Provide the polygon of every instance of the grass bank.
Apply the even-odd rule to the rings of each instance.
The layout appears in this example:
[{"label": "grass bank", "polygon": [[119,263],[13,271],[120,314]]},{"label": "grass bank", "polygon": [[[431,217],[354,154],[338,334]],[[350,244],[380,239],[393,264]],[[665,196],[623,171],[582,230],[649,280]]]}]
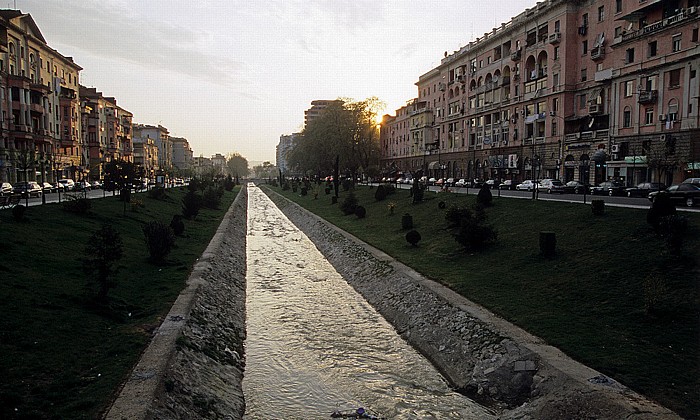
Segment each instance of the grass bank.
[{"label": "grass bank", "polygon": [[[498,232],[497,244],[480,253],[466,253],[454,239],[438,203],[443,200],[447,205],[473,205],[476,196],[447,193],[426,193],[426,201],[412,205],[408,190],[400,190],[379,203],[374,198],[375,189],[360,185],[355,191],[361,205],[367,209],[366,219],[344,215],[322,190],[318,198],[273,188],[278,192],[429,277],[446,285],[559,348],[575,359],[596,369],[689,418],[698,418],[700,411],[700,348],[700,306],[697,252],[700,247],[700,214],[689,214],[689,227],[682,257],[669,256],[663,243],[646,222],[646,210],[607,207],[603,216],[592,216],[591,207],[573,203],[494,197],[494,206],[486,210],[488,221]],[[539,255],[539,231],[555,231],[557,255],[551,261]],[[650,275],[658,277],[661,288],[651,294],[660,300],[653,316],[645,311],[645,281]],[[400,219],[405,212],[412,215],[415,228],[423,236],[417,247],[408,246]],[[389,210],[389,203],[395,204],[393,215]],[[348,193],[340,192],[340,202]]]},{"label": "grass bank", "polygon": [[[194,263],[206,247],[239,189],[226,193],[218,210],[202,209],[195,220],[185,220],[185,231],[163,265],[150,264],[141,227],[148,221],[157,220],[169,224],[173,215],[180,214],[185,188],[168,189],[166,201],[148,198],[145,193],[131,196],[144,204],[133,211],[115,197],[90,200],[92,207],[87,216],[65,212],[58,203],[28,208],[25,222],[15,222],[9,209],[0,211],[0,355],[0,418],[97,418],[109,403],[150,339],[151,335],[182,289]],[[123,239],[123,256],[118,262],[115,279],[118,286],[110,291],[108,307],[96,305],[92,299],[97,290],[90,287],[81,262],[88,237],[105,223],[111,223]]]}]

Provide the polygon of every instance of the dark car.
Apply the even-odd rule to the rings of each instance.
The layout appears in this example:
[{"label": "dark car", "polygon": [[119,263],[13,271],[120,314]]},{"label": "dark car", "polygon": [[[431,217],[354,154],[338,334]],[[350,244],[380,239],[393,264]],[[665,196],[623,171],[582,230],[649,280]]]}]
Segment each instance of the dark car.
[{"label": "dark car", "polygon": [[635,187],[626,188],[626,195],[629,197],[646,197],[650,192],[655,191],[661,191],[666,189],[667,187],[664,183],[648,182],[644,182],[639,184]]},{"label": "dark car", "polygon": [[617,181],[605,181],[596,186],[590,188],[591,195],[610,195],[608,196],[622,195],[624,194],[625,186],[621,182]]},{"label": "dark car", "polygon": [[653,202],[661,195],[666,195],[676,204],[685,204],[688,208],[700,203],[700,185],[689,183],[682,183],[677,185],[673,185],[662,191],[655,191],[648,194],[648,199]]},{"label": "dark car", "polygon": [[564,192],[572,194],[582,194],[589,190],[590,186],[579,181],[574,180],[567,182],[564,186]]},{"label": "dark car", "polygon": [[31,182],[21,181],[16,183],[13,187],[13,193],[20,194],[24,197],[41,196],[42,192],[42,188],[37,182],[29,181]]}]

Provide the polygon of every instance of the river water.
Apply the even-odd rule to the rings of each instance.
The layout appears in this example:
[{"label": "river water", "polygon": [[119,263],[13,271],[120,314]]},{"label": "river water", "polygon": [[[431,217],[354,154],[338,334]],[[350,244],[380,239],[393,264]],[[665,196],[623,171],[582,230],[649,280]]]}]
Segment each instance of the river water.
[{"label": "river water", "polygon": [[398,336],[394,329],[339,275],[308,238],[291,223],[259,188],[249,186],[247,253],[247,322],[246,367],[243,388],[247,406],[245,419],[328,419],[332,411],[366,407],[388,418],[403,419],[492,418],[489,411],[463,396],[452,391],[431,364]]}]

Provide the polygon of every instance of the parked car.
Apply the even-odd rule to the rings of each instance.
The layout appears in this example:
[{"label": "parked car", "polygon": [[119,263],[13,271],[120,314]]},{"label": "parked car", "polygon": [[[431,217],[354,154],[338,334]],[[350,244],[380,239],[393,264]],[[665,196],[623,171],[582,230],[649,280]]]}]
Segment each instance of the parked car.
[{"label": "parked car", "polygon": [[582,194],[589,190],[590,186],[579,181],[574,180],[567,182],[564,186],[564,193]]},{"label": "parked car", "polygon": [[664,183],[647,182],[643,182],[634,187],[626,188],[626,195],[629,197],[643,197],[648,196],[649,193],[653,191],[661,191],[666,189],[667,187]]},{"label": "parked car", "polygon": [[687,178],[681,183],[688,183],[700,185],[700,178]]},{"label": "parked car", "polygon": [[397,179],[396,182],[398,184],[402,184],[404,183],[404,179],[405,178],[401,177]]},{"label": "parked car", "polygon": [[676,204],[685,204],[688,208],[700,203],[700,185],[689,183],[682,183],[677,185],[673,185],[662,191],[654,191],[648,194],[648,199],[653,202],[661,195],[666,195]]},{"label": "parked car", "polygon": [[36,182],[32,181],[26,182],[28,181],[21,181],[16,183],[13,187],[13,193],[22,195],[24,197],[41,196],[43,190],[41,186]]},{"label": "parked car", "polygon": [[78,182],[74,184],[74,190],[79,191],[90,191],[91,187],[89,182],[87,181],[78,181]]},{"label": "parked car", "polygon": [[427,180],[426,184],[429,185],[434,185],[437,180],[433,177],[432,177],[428,179]]},{"label": "parked car", "polygon": [[481,188],[482,184],[483,186],[484,181],[478,178],[474,178],[471,185],[474,188]]},{"label": "parked car", "polygon": [[606,181],[601,183],[597,186],[590,187],[590,191],[592,195],[610,195],[608,196],[624,195],[625,185],[618,181]]},{"label": "parked car", "polygon": [[496,188],[499,184],[496,179],[488,179],[490,180],[486,180],[484,184],[490,189],[492,189]]},{"label": "parked car", "polygon": [[515,185],[512,180],[508,179],[509,180],[504,180],[498,187],[499,189],[504,190],[511,190],[515,189]]},{"label": "parked car", "polygon": [[75,182],[71,179],[60,179],[58,182],[63,185],[64,192],[65,191],[71,191],[75,189]]},{"label": "parked car", "polygon": [[437,180],[434,183],[434,185],[439,186],[443,186],[445,181],[443,180],[445,179],[441,178]]},{"label": "parked car", "polygon": [[516,185],[516,190],[521,191],[525,190],[528,191],[532,191],[535,187],[535,183],[531,180],[525,180],[521,183]]},{"label": "parked car", "polygon": [[465,187],[467,183],[466,179],[460,179],[455,182],[455,187]]},{"label": "parked car", "polygon": [[8,195],[12,193],[13,191],[13,187],[10,183],[6,182],[3,182],[0,186],[0,195]]},{"label": "parked car", "polygon": [[42,190],[44,194],[48,193],[52,193],[57,191],[57,189],[53,184],[46,182],[44,182],[40,185],[42,186]]},{"label": "parked car", "polygon": [[90,183],[91,187],[91,189],[100,189],[102,188],[102,184],[100,181],[96,180]]},{"label": "parked car", "polygon": [[549,179],[545,179],[539,182],[538,190],[545,191],[549,194],[555,193],[564,194],[565,190],[564,189],[564,184],[559,180]]},{"label": "parked car", "polygon": [[450,186],[454,186],[455,182],[455,179],[453,178],[449,178],[445,181],[445,185],[449,187]]}]

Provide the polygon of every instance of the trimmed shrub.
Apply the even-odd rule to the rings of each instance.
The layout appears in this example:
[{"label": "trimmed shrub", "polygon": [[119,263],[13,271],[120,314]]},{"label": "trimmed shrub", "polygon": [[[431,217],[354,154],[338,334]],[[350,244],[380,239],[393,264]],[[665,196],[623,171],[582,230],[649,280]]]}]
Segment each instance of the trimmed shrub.
[{"label": "trimmed shrub", "polygon": [[308,187],[304,186],[302,186],[300,192],[301,196],[306,196],[308,193]]},{"label": "trimmed shrub", "polygon": [[365,217],[366,215],[366,209],[362,206],[358,205],[355,209],[355,215],[360,219]]},{"label": "trimmed shrub", "polygon": [[422,183],[418,182],[414,182],[414,184],[412,190],[412,203],[416,204],[422,202],[424,198],[425,187]]},{"label": "trimmed shrub", "polygon": [[220,206],[221,202],[221,196],[219,193],[218,188],[212,186],[208,186],[204,191],[202,198],[202,205],[206,208],[212,209],[216,209]]},{"label": "trimmed shrub", "polygon": [[[224,183],[224,187],[226,190],[227,191],[232,191],[235,185],[235,182],[230,174],[229,174],[225,180]],[[275,181],[273,185],[277,186]]]},{"label": "trimmed shrub", "polygon": [[661,219],[668,216],[674,215],[676,212],[675,204],[672,202],[667,194],[659,193],[654,199],[647,213],[647,222],[653,227],[654,231],[659,232],[660,228]]},{"label": "trimmed shrub", "polygon": [[421,240],[421,236],[418,231],[414,230],[410,230],[406,235],[405,237],[407,242],[413,246],[417,246],[417,243]]},{"label": "trimmed shrub", "polygon": [[175,235],[180,236],[184,233],[185,227],[183,219],[184,218],[180,215],[173,215],[173,218],[172,218],[169,226],[173,231]]},{"label": "trimmed shrub", "polygon": [[484,223],[475,218],[468,219],[463,219],[457,232],[454,236],[456,241],[466,248],[467,250],[476,251],[481,250],[495,242],[497,238],[497,234],[492,226],[483,224]]},{"label": "trimmed shrub", "polygon": [[389,191],[388,190],[384,185],[380,184],[377,188],[374,195],[376,201],[381,201],[385,199],[389,195]]},{"label": "trimmed shrub", "polygon": [[168,196],[165,188],[159,185],[156,185],[156,186],[152,188],[147,192],[147,196],[150,198],[158,200],[164,200],[168,198]]},{"label": "trimmed shrub", "polygon": [[182,214],[185,219],[192,219],[196,217],[200,210],[202,206],[202,196],[193,191],[189,191],[182,199]]},{"label": "trimmed shrub", "polygon": [[485,186],[482,186],[477,195],[477,197],[476,202],[481,205],[485,207],[487,207],[491,206],[493,201],[493,197],[491,191],[488,187],[489,186],[483,185]]},{"label": "trimmed shrub", "polygon": [[26,211],[26,207],[20,204],[15,206],[12,209],[12,214],[14,219],[19,222],[24,220],[24,216]]},{"label": "trimmed shrub", "polygon": [[157,263],[162,262],[171,250],[175,242],[175,236],[172,229],[168,226],[158,221],[152,221],[143,226],[143,231],[145,240],[151,261]]},{"label": "trimmed shrub", "polygon": [[472,211],[466,207],[454,206],[450,206],[447,210],[445,214],[445,218],[451,226],[455,227],[459,225],[463,219],[470,219],[474,217]]},{"label": "trimmed shrub", "polygon": [[539,234],[539,241],[540,253],[546,258],[554,258],[556,251],[556,236],[555,232],[547,231],[541,231]]},{"label": "trimmed shrub", "polygon": [[412,229],[413,227],[413,219],[411,215],[407,213],[405,213],[402,217],[402,228],[403,230]]},{"label": "trimmed shrub", "polygon": [[86,214],[90,210],[91,204],[90,200],[84,197],[80,197],[69,195],[65,195],[69,198],[62,203],[64,210],[72,213],[79,214]]},{"label": "trimmed shrub", "polygon": [[100,301],[105,301],[109,290],[117,285],[114,279],[110,278],[113,271],[113,265],[123,256],[123,243],[119,233],[112,225],[104,224],[101,229],[93,233],[89,239],[84,252],[87,258],[83,259],[83,269],[88,274],[94,274],[94,279],[98,286],[97,299]]},{"label": "trimmed shrub", "polygon": [[669,253],[675,256],[680,256],[688,225],[688,220],[685,216],[677,214],[672,214],[661,218],[660,225],[660,231],[664,239],[665,244]]},{"label": "trimmed shrub", "polygon": [[346,196],[346,197],[341,204],[340,208],[342,212],[346,215],[354,214],[356,208],[358,204],[358,200],[352,191]]},{"label": "trimmed shrub", "polygon": [[605,201],[601,199],[593,199],[591,202],[591,208],[593,215],[597,216],[601,216],[604,215],[605,211]]}]

